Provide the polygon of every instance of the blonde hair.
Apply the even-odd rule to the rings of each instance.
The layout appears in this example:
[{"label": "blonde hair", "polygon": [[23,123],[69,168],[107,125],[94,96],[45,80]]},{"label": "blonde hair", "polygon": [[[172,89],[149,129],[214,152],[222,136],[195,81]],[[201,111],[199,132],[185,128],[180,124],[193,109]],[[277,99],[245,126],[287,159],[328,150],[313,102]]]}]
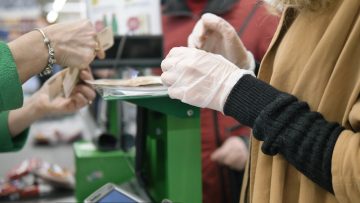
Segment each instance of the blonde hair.
[{"label": "blonde hair", "polygon": [[296,9],[303,10],[316,11],[325,8],[329,6],[331,2],[335,1],[333,0],[273,0],[272,5],[273,6],[282,8],[287,7],[291,7]]}]

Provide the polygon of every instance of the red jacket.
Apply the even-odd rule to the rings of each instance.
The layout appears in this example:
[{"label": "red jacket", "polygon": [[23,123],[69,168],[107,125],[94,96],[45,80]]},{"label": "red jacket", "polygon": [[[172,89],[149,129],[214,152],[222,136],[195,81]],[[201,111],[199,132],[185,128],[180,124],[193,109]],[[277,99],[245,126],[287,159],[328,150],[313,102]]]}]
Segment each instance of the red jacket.
[{"label": "red jacket", "polygon": [[[202,0],[192,1],[168,0],[164,7],[166,9],[169,3],[174,3],[177,8],[171,7],[170,11],[166,11],[162,18],[164,41],[164,52],[165,56],[175,46],[187,46],[187,37],[191,32],[196,22],[200,18],[204,8],[206,8],[207,12],[211,12],[211,7],[209,10],[209,2]],[[208,109],[201,109],[201,126],[202,148],[202,171],[203,193],[203,203],[218,203],[223,201],[219,170],[218,164],[210,160],[210,156],[214,150],[218,148],[215,137],[215,132],[213,111]],[[267,13],[266,9],[262,4],[255,12],[245,29],[241,34],[241,38],[244,44],[254,55],[256,60],[260,61],[264,54],[270,42],[278,23],[278,17]],[[240,2],[231,0],[219,0],[231,2],[223,10],[219,10],[212,12],[219,15],[225,19],[239,31],[244,22],[247,17],[253,8],[257,0],[241,0]],[[218,112],[217,114],[221,140],[223,141],[229,136],[248,136],[250,133],[250,129],[246,127],[242,127],[237,131],[229,133],[224,130],[238,124],[239,123],[230,117],[225,116]],[[214,0],[210,1],[214,4]]]}]

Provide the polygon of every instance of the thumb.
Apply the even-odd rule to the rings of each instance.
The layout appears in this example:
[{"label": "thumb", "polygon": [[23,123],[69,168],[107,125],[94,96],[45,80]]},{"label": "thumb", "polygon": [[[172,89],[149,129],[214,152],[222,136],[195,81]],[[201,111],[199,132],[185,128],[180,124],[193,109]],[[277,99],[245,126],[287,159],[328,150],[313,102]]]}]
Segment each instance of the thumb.
[{"label": "thumb", "polygon": [[187,46],[190,48],[198,48],[200,45],[199,46],[200,42],[197,37],[196,39],[194,35],[194,34],[190,34],[187,40]]},{"label": "thumb", "polygon": [[222,18],[214,14],[208,13],[206,13],[202,15],[201,19],[203,23],[205,30],[210,30],[216,32],[221,32],[226,30],[224,29],[228,29],[232,27]]},{"label": "thumb", "polygon": [[205,31],[202,19],[198,20],[194,27],[192,32],[188,37],[188,47],[195,48],[200,48],[204,42],[205,35]]}]

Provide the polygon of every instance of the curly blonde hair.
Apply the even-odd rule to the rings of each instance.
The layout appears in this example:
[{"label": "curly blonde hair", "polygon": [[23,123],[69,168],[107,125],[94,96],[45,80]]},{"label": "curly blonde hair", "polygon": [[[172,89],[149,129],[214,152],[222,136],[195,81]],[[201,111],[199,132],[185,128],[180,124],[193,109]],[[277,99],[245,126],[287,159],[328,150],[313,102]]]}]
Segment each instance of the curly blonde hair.
[{"label": "curly blonde hair", "polygon": [[286,7],[290,7],[295,8],[300,10],[304,10],[315,11],[328,7],[334,0],[274,0],[272,4],[273,6],[278,7],[282,7],[282,8]]}]

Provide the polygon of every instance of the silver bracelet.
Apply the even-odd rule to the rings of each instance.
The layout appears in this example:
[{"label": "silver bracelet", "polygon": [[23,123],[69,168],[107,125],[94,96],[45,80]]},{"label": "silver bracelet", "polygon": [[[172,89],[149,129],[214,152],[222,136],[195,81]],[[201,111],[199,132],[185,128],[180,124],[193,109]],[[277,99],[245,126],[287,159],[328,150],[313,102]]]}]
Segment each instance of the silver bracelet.
[{"label": "silver bracelet", "polygon": [[46,66],[42,72],[38,75],[43,76],[49,75],[51,74],[53,70],[53,66],[56,62],[54,50],[51,45],[51,43],[49,39],[45,34],[42,29],[38,28],[33,29],[39,31],[42,35],[44,39],[45,40],[43,40],[45,44],[48,48],[49,57],[48,58],[48,62]]}]

